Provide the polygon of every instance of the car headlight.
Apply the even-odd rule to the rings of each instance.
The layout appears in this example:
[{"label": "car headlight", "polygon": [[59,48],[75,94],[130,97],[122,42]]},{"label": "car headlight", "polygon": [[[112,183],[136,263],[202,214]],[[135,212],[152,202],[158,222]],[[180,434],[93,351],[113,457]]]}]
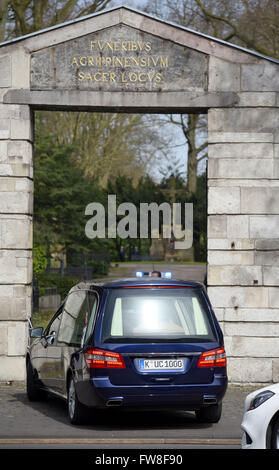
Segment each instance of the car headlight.
[{"label": "car headlight", "polygon": [[274,394],[272,391],[267,390],[262,392],[261,392],[253,398],[248,408],[248,410],[251,410],[256,408],[263,404],[266,401],[271,398]]}]

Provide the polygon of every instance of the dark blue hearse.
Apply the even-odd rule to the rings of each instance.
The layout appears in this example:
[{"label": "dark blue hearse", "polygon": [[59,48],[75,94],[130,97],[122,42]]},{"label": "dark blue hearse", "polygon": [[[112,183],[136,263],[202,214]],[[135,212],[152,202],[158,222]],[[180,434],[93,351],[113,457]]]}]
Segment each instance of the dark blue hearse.
[{"label": "dark blue hearse", "polygon": [[42,399],[49,392],[67,400],[69,420],[73,424],[81,423],[87,415],[88,408],[127,407],[180,409],[195,411],[197,419],[202,422],[218,422],[221,416],[223,399],[227,385],[226,358],[223,341],[223,335],[203,285],[195,282],[149,277],[144,277],[100,283],[81,283],[73,287],[45,330],[36,327],[30,330],[30,338],[36,338],[29,346],[26,357],[27,377],[27,393],[30,401]]}]

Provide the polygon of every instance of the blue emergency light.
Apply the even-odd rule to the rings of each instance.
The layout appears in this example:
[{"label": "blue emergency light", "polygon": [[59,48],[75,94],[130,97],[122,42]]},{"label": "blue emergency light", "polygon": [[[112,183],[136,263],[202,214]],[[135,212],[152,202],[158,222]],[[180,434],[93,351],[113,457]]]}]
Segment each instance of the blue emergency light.
[{"label": "blue emergency light", "polygon": [[[146,272],[138,271],[135,273],[135,277],[140,278],[144,277],[145,276],[150,276],[151,278],[152,272]],[[170,272],[162,272],[161,275],[161,277],[167,279],[171,279],[172,277],[172,273]]]},{"label": "blue emergency light", "polygon": [[162,275],[163,278],[170,279],[172,278],[172,273],[170,272],[163,272]]}]

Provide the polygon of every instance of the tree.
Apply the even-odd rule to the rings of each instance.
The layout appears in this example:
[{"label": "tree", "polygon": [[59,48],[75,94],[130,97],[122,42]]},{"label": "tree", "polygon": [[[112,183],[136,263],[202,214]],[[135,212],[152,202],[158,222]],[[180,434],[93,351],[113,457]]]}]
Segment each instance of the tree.
[{"label": "tree", "polygon": [[[113,194],[117,195],[117,206],[122,203],[130,202],[137,208],[137,238],[132,238],[122,239],[118,236],[111,240],[114,246],[114,255],[119,259],[120,246],[123,246],[128,259],[130,259],[136,247],[141,254],[148,254],[151,241],[150,239],[141,239],[139,231],[140,223],[140,204],[144,202],[148,203],[153,202],[157,202],[159,205],[162,201],[162,193],[160,193],[160,186],[154,182],[154,181],[149,175],[145,175],[139,178],[136,182],[132,179],[123,174],[112,180],[109,181],[105,191],[106,195]],[[121,220],[123,216],[117,216],[117,223]]]},{"label": "tree", "polygon": [[207,176],[205,171],[197,177],[197,190],[195,194],[191,193],[191,195],[186,189],[185,181],[178,170],[171,175],[165,176],[160,183],[159,188],[161,196],[167,193],[166,192],[170,193],[171,179],[174,183],[175,193],[175,202],[181,203],[182,215],[181,221],[184,221],[184,203],[192,203],[194,207],[193,220],[193,238],[194,256],[196,261],[206,261],[206,250],[207,228]]},{"label": "tree", "polygon": [[1,0],[0,13],[0,41],[24,35],[65,22],[69,20],[91,14],[99,11],[105,8],[112,0],[59,0]]},{"label": "tree", "polygon": [[44,272],[47,266],[47,251],[45,246],[34,246],[33,253],[33,271],[35,275],[42,274],[40,273]]},{"label": "tree", "polygon": [[8,8],[9,0],[0,0],[0,42],[4,41],[5,37],[6,29],[8,18]]},{"label": "tree", "polygon": [[137,114],[66,112],[52,112],[49,119],[49,113],[43,112],[36,113],[37,124],[45,134],[53,135],[54,145],[74,145],[76,161],[81,167],[88,178],[97,180],[102,187],[106,186],[109,180],[113,180],[120,174],[130,177],[135,181],[141,177],[147,171],[151,171],[151,167],[154,163],[158,146],[158,140],[165,140],[158,137],[158,129],[145,116]]},{"label": "tree", "polygon": [[[69,145],[54,146],[51,137],[41,137],[35,142],[34,175],[34,184],[36,196],[34,202],[34,242],[39,246],[46,246],[48,258],[51,252],[65,254],[69,257],[74,252],[80,252],[93,251],[96,246],[96,242],[88,239],[85,234],[86,219],[84,214],[86,205],[92,201],[100,201],[104,202],[102,193],[98,186],[87,180],[82,170],[76,163],[73,157],[73,147]],[[100,241],[96,241],[99,249]]]},{"label": "tree", "polygon": [[279,59],[279,4],[278,0],[188,0],[163,0],[160,4],[160,13],[166,17],[182,25],[230,42],[243,46],[256,51],[264,55],[270,56]]},{"label": "tree", "polygon": [[[203,115],[195,114],[183,115],[181,114],[176,117],[172,115],[170,117],[170,122],[180,127],[182,131],[188,146],[187,165],[187,183],[186,190],[189,195],[196,195],[198,187],[198,164],[208,157],[206,150],[207,146],[207,141],[205,140],[203,135],[206,131],[206,117]],[[201,142],[198,144],[198,133],[203,137]]]},{"label": "tree", "polygon": [[264,55],[270,56],[279,59],[279,4],[278,0],[240,0],[233,2],[226,0],[216,0],[212,1],[204,0],[195,0],[196,4],[200,10],[200,14],[204,20],[210,27],[216,37],[239,44],[254,50]]}]

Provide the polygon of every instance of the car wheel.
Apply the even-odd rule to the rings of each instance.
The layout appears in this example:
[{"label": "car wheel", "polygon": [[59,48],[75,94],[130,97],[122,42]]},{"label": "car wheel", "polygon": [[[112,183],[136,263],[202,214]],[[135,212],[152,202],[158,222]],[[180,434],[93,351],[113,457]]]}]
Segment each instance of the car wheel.
[{"label": "car wheel", "polygon": [[68,389],[68,414],[69,420],[71,424],[82,424],[85,422],[87,415],[87,411],[88,411],[87,407],[82,404],[78,399],[73,378],[71,377],[69,382]]},{"label": "car wheel", "polygon": [[272,429],[271,442],[271,448],[274,449],[279,449],[279,418],[278,416],[274,424]]},{"label": "car wheel", "polygon": [[213,405],[206,407],[200,409],[195,412],[197,420],[200,422],[207,423],[216,423],[220,420],[222,412],[222,403],[218,403],[220,404]]},{"label": "car wheel", "polygon": [[45,391],[41,390],[36,386],[34,378],[33,369],[30,360],[29,360],[27,364],[26,379],[26,388],[27,394],[29,401],[38,401],[46,399],[46,395]]}]

